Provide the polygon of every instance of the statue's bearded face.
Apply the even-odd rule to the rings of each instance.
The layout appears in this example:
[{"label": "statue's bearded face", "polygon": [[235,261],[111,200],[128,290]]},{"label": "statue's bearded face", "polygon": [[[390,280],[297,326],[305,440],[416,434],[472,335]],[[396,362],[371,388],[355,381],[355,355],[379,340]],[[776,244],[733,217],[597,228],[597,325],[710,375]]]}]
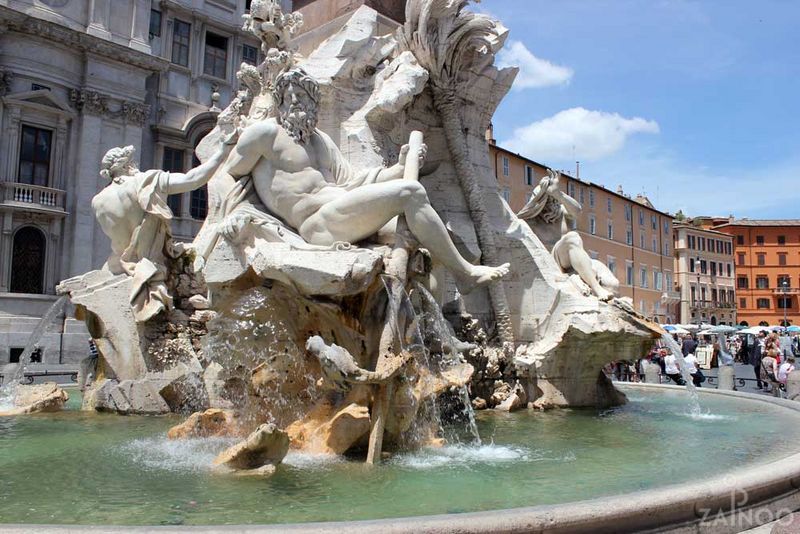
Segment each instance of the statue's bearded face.
[{"label": "statue's bearded face", "polygon": [[296,142],[304,142],[308,140],[316,127],[317,117],[317,104],[315,100],[301,85],[294,83],[288,83],[278,102],[279,122]]}]

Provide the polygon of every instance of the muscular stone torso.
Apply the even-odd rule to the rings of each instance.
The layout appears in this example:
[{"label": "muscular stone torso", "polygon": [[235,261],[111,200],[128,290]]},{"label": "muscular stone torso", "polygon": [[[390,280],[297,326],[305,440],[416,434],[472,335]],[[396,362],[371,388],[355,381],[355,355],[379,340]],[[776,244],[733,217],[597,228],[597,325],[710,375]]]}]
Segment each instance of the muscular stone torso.
[{"label": "muscular stone torso", "polygon": [[92,204],[99,224],[104,233],[110,238],[113,253],[117,256],[123,252],[130,243],[132,235],[135,229],[142,221],[145,214],[138,202],[137,193],[139,179],[138,176],[127,176],[122,184],[112,183],[94,197]]},{"label": "muscular stone torso", "polygon": [[305,144],[297,143],[281,128],[277,127],[271,152],[260,158],[252,172],[254,186],[259,197],[266,207],[296,229],[328,201],[345,193],[343,189],[335,185],[327,150],[319,134],[315,133]]},{"label": "muscular stone torso", "polygon": [[537,236],[546,248],[551,251],[555,245],[562,237],[565,234],[571,230],[569,222],[563,208],[561,208],[562,213],[555,221],[548,223],[544,221],[540,216],[530,221],[533,229]]}]

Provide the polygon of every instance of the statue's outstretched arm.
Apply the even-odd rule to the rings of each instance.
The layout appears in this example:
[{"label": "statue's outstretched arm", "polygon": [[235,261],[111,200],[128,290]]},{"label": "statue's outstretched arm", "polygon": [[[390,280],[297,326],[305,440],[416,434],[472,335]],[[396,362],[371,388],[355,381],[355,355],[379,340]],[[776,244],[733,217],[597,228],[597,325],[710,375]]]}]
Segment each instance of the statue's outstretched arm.
[{"label": "statue's outstretched arm", "polygon": [[174,194],[183,193],[197,189],[206,184],[213,175],[217,169],[226,159],[234,145],[232,144],[222,143],[214,154],[205,162],[184,174],[180,173],[170,173],[169,177],[168,194]]}]

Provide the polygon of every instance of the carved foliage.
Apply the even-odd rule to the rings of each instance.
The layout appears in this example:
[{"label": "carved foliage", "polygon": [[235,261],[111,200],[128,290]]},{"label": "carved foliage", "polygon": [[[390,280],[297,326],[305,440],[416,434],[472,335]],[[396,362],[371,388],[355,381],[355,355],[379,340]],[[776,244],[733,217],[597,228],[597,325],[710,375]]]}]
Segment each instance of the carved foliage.
[{"label": "carved foliage", "polygon": [[79,111],[94,115],[103,116],[119,119],[142,126],[147,122],[150,112],[150,105],[126,101],[122,102],[116,111],[110,111],[109,104],[110,97],[96,91],[84,89],[72,89],[70,92],[70,104]]}]

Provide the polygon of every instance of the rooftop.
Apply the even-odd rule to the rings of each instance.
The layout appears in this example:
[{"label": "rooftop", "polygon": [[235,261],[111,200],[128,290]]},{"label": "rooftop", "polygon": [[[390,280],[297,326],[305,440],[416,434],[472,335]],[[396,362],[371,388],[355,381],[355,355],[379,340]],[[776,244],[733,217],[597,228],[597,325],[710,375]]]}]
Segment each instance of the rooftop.
[{"label": "rooftop", "polygon": [[701,233],[709,233],[718,236],[730,239],[732,240],[734,237],[729,234],[721,232],[714,229],[706,228],[693,224],[690,220],[686,220],[682,221],[675,220],[673,223],[673,228],[677,229],[684,228]]},{"label": "rooftop", "polygon": [[749,219],[745,218],[743,219],[735,219],[730,221],[730,222],[717,225],[713,228],[719,228],[731,226],[769,227],[796,226],[800,226],[800,219]]},{"label": "rooftop", "polygon": [[[660,214],[670,219],[675,217],[668,212],[655,208],[647,197],[640,194],[634,199],[627,195],[622,191],[620,186],[616,192],[602,185],[571,175],[568,171],[560,170],[560,174],[565,177],[580,183],[586,186],[594,187],[614,196],[642,206],[650,210]],[[531,159],[521,154],[514,152],[499,145],[492,139],[487,139],[491,147],[503,152],[517,157],[527,162],[546,169],[557,170]]]}]

